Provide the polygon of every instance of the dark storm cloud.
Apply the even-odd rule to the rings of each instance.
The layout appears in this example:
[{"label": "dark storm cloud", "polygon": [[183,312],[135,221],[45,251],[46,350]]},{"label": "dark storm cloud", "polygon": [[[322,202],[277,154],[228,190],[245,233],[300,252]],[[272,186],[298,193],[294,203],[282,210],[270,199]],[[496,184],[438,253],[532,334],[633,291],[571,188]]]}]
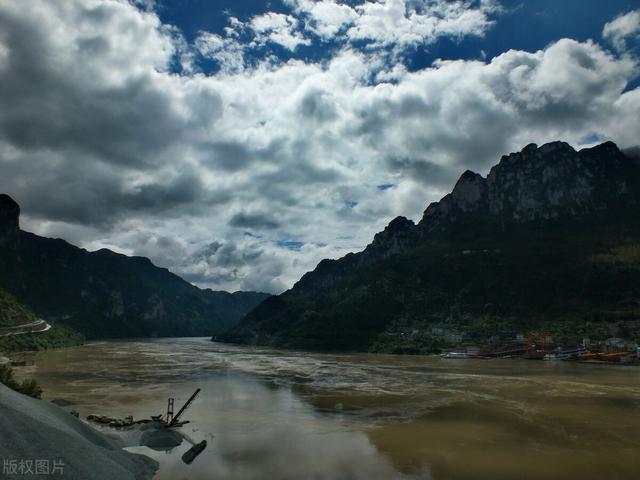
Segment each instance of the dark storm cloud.
[{"label": "dark storm cloud", "polygon": [[216,167],[229,171],[238,171],[247,167],[259,157],[258,152],[255,152],[240,142],[228,141],[221,141],[212,143],[208,145],[211,156],[211,163]]},{"label": "dark storm cloud", "polygon": [[259,147],[251,144],[245,141],[233,140],[225,140],[210,142],[206,142],[201,145],[205,157],[203,163],[216,169],[220,169],[229,172],[235,172],[244,170],[251,167],[256,162],[270,162],[277,158],[282,154],[283,140],[276,138],[269,141],[267,147]]},{"label": "dark storm cloud", "polygon": [[[221,114],[220,95],[209,89],[199,89],[194,97],[187,90],[182,99],[185,105],[193,104],[190,117],[186,117],[180,112],[166,84],[158,80],[158,72],[145,67],[144,62],[160,67],[162,57],[147,59],[144,52],[121,58],[122,47],[104,26],[119,30],[129,28],[142,38],[127,47],[132,49],[155,46],[159,50],[172,48],[164,38],[137,23],[140,18],[121,16],[126,4],[104,3],[91,8],[74,9],[67,5],[48,5],[56,13],[69,13],[79,32],[68,32],[64,51],[59,51],[64,38],[44,26],[51,21],[41,3],[34,5],[34,16],[24,15],[18,10],[0,9],[0,35],[6,54],[0,67],[0,141],[12,152],[13,160],[3,159],[4,181],[0,181],[0,187],[18,197],[31,216],[86,225],[108,225],[132,212],[160,213],[185,205],[229,201],[223,192],[206,192],[199,174],[188,165],[173,171],[169,166],[179,152],[176,142],[189,136],[191,129],[211,123]],[[127,33],[122,33],[122,40],[127,41]]]},{"label": "dark storm cloud", "polygon": [[[415,158],[404,158],[392,157],[385,160],[390,172],[399,172],[408,173],[411,177],[427,184],[439,187],[444,187],[449,185],[454,182],[457,174],[455,170],[444,167],[426,160]],[[384,190],[390,188],[391,184],[378,186],[379,189]]]},{"label": "dark storm cloud", "polygon": [[[178,270],[181,276],[188,280],[203,285],[236,284],[240,289],[256,291],[276,291],[282,289],[283,285],[277,278],[285,271],[285,262],[280,258],[270,256],[266,254],[265,248],[253,242],[245,243],[235,243],[215,241],[208,247],[195,253],[192,257],[186,259]],[[260,275],[246,277],[246,269],[258,271]]]},{"label": "dark storm cloud", "polygon": [[236,228],[250,229],[253,230],[273,230],[278,228],[282,225],[275,219],[265,213],[258,213],[240,212],[233,215],[229,221],[229,225]]},{"label": "dark storm cloud", "polygon": [[159,183],[147,184],[124,190],[121,187],[118,191],[109,184],[102,184],[100,190],[95,190],[96,184],[87,185],[86,189],[68,193],[80,194],[85,201],[77,202],[73,196],[69,197],[65,194],[58,196],[48,196],[42,199],[42,205],[49,203],[49,218],[56,218],[57,211],[66,212],[66,218],[62,216],[62,220],[92,224],[118,219],[120,215],[137,211],[143,211],[150,214],[159,213],[166,215],[170,214],[169,210],[182,205],[189,205],[195,202],[208,203],[203,186],[198,177],[192,174],[178,176],[165,184]]},{"label": "dark storm cloud", "polygon": [[[61,65],[59,61],[60,54],[54,50],[51,32],[45,32],[37,20],[24,15],[14,15],[0,11],[0,27],[8,52],[6,63],[0,71],[0,103],[0,136],[17,147],[27,150],[64,150],[72,154],[87,154],[104,161],[131,166],[151,166],[157,163],[156,155],[169,147],[174,137],[184,134],[186,125],[172,108],[169,96],[153,82],[148,71],[142,71],[110,83],[97,76],[100,72],[88,66],[101,56],[109,57],[117,46],[105,38],[97,37],[75,41],[73,52],[69,52],[79,64],[86,62],[88,68],[78,71],[71,70],[72,65]],[[77,21],[86,27],[100,28],[102,21],[110,15],[106,8],[86,9]]]},{"label": "dark storm cloud", "polygon": [[[288,209],[293,208],[305,202],[309,197],[307,189],[313,187],[323,192],[323,188],[330,188],[332,184],[337,183],[341,177],[340,173],[334,168],[325,168],[315,166],[303,161],[296,162],[292,160],[275,171],[255,175],[250,182],[263,200],[268,201],[274,206]],[[291,187],[297,184],[297,188]]]},{"label": "dark storm cloud", "polygon": [[[29,216],[51,220],[86,225],[107,227],[124,218],[137,212],[149,214],[162,214],[169,217],[178,216],[187,212],[194,214],[208,205],[220,205],[231,201],[231,193],[223,190],[215,191],[207,189],[196,171],[186,168],[137,183],[127,184],[117,170],[100,163],[96,164],[85,158],[83,162],[73,157],[38,154],[26,154],[17,161],[3,164],[3,178],[11,181],[7,184],[0,179],[0,187],[15,197]],[[33,174],[34,165],[39,165],[37,175]],[[193,205],[199,205],[198,210],[193,211]]]}]

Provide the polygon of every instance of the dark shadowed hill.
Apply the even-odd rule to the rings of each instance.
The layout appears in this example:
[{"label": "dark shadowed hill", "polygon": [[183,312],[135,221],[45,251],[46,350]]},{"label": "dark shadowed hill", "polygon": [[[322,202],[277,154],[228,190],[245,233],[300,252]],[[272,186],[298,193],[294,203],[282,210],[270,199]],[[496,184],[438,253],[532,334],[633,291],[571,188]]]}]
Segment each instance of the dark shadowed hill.
[{"label": "dark shadowed hill", "polygon": [[90,338],[108,337],[192,336],[219,334],[236,323],[249,311],[269,295],[250,291],[233,293],[199,289],[165,269],[154,266],[148,258],[124,256],[105,249],[91,253],[58,239],[45,238],[19,230],[19,207],[8,195],[0,195],[0,286],[28,306],[40,317],[69,326]]},{"label": "dark shadowed hill", "polygon": [[22,325],[27,325],[37,321],[37,319],[29,309],[22,305],[11,295],[1,289],[0,290],[0,335],[5,332],[1,329],[10,329],[18,327]]},{"label": "dark shadowed hill", "polygon": [[224,337],[229,341],[291,347],[333,350],[366,350],[417,353],[435,350],[441,339],[431,335],[435,331],[447,331],[481,342],[494,335],[507,337],[533,329],[545,329],[566,342],[619,335],[625,337],[640,337],[640,165],[635,157],[624,154],[611,142],[578,151],[562,141],[539,146],[533,144],[502,158],[486,177],[467,171],[462,175],[451,193],[427,207],[418,225],[403,217],[395,218],[363,251],[335,260],[322,260],[314,271],[305,274],[291,290],[263,302]]}]

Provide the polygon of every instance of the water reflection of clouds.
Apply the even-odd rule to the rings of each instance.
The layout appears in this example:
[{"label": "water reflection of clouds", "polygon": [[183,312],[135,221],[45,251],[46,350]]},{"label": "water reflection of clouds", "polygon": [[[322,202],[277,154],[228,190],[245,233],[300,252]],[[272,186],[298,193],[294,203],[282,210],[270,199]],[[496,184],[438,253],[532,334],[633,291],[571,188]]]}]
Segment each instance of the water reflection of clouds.
[{"label": "water reflection of clouds", "polygon": [[[143,447],[130,449],[135,452],[148,454],[160,462],[161,468],[156,478],[160,480],[174,480],[184,478],[191,480],[218,479],[223,480],[302,479],[327,480],[342,479],[365,480],[406,478],[403,474],[396,470],[376,449],[364,434],[343,432],[327,434],[310,433],[294,425],[273,427],[257,434],[214,437],[204,452],[189,466],[182,465],[180,457],[188,447],[183,447],[170,454],[149,451]],[[431,478],[426,473],[419,478]]]},{"label": "water reflection of clouds", "polygon": [[[64,351],[56,350],[39,353],[35,375],[49,398],[65,398],[76,402],[82,414],[97,412],[120,417],[132,413],[137,419],[163,411],[171,395],[180,406],[198,386],[204,391],[185,416],[194,422],[183,429],[196,442],[206,438],[209,445],[190,467],[182,464],[179,456],[190,447],[185,443],[171,453],[152,453],[163,464],[159,480],[237,479],[317,479],[406,478],[401,474],[426,464],[437,478],[520,478],[523,464],[527,464],[531,478],[576,478],[610,478],[613,464],[617,478],[638,478],[637,433],[640,423],[637,406],[640,392],[634,369],[588,366],[562,362],[474,361],[448,361],[435,357],[416,357],[318,354],[216,344],[203,339],[164,339],[151,341],[101,343]],[[431,478],[421,470],[415,478]]]},{"label": "water reflection of clouds", "polygon": [[[186,478],[190,480],[209,479],[311,479],[318,480],[349,479],[357,480],[406,478],[373,446],[365,433],[345,430],[331,420],[318,414],[286,388],[274,388],[246,377],[227,376],[208,381],[203,391],[208,393],[195,405],[190,417],[198,420],[196,424],[185,427],[185,432],[196,441],[207,439],[207,449],[189,467],[181,463],[180,457],[190,446],[184,445],[169,454],[149,451],[145,449],[132,449],[152,456],[161,463],[158,480],[172,480]],[[426,473],[419,478],[430,478]]]},{"label": "water reflection of clouds", "polygon": [[303,478],[324,479],[385,479],[400,478],[401,474],[394,469],[390,463],[380,455],[364,434],[345,432],[325,434],[310,433],[294,425],[285,425],[272,428],[254,435],[236,436],[212,443],[211,458],[201,463],[198,474],[203,473],[202,478],[211,478],[212,472],[217,478],[242,479],[299,479]]}]

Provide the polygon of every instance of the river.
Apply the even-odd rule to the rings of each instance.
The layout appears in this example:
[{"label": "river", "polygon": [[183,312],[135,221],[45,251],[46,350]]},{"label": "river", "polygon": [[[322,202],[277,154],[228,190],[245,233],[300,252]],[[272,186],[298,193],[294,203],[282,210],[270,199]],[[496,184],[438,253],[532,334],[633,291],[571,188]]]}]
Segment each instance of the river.
[{"label": "river", "polygon": [[442,480],[473,479],[640,479],[640,368],[518,360],[448,360],[435,357],[305,353],[211,343],[208,339],[184,338],[141,341],[95,342],[79,347],[37,353],[34,365],[18,368],[20,377],[35,376],[49,399],[62,398],[74,402],[83,417],[90,413],[143,418],[166,411],[166,398],[175,396],[177,409],[197,387],[203,390],[184,417],[192,422],[181,428],[192,441],[208,440],[208,447],[189,467],[180,462],[180,455],[190,447],[186,442],[170,452],[157,452],[141,446],[129,450],[146,453],[159,461],[158,480],[241,479],[405,479],[418,478]]}]

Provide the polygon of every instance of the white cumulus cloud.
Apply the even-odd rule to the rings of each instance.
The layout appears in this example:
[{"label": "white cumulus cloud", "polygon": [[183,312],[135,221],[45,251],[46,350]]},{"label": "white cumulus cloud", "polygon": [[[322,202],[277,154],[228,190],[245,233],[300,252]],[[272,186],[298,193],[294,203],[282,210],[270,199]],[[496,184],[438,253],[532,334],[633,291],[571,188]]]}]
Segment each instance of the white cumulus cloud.
[{"label": "white cumulus cloud", "polygon": [[604,38],[610,41],[618,51],[626,51],[628,39],[640,39],[640,10],[634,10],[620,16],[605,24],[602,34]]},{"label": "white cumulus cloud", "polygon": [[[426,205],[447,192],[466,168],[484,173],[500,156],[530,143],[563,139],[577,146],[589,131],[617,142],[622,147],[637,144],[637,114],[640,109],[640,89],[626,89],[637,74],[638,62],[631,56],[614,54],[597,43],[562,39],[538,51],[510,50],[487,60],[441,60],[424,69],[410,72],[401,62],[387,63],[376,52],[354,47],[346,37],[329,57],[316,61],[265,57],[249,65],[245,57],[256,32],[270,36],[282,25],[291,34],[346,35],[350,29],[390,48],[443,32],[481,32],[487,25],[473,10],[496,8],[487,2],[469,4],[471,20],[466,19],[462,2],[425,2],[422,9],[402,10],[399,2],[361,4],[357,9],[330,1],[299,3],[298,24],[267,15],[245,33],[247,22],[231,20],[228,32],[202,32],[190,46],[176,28],[162,23],[151,6],[143,9],[119,0],[29,0],[28,10],[19,2],[0,2],[0,191],[12,194],[23,207],[25,228],[46,235],[63,237],[88,248],[106,247],[144,256],[202,286],[228,290],[251,289],[281,292],[322,259],[361,249],[397,214],[419,219]],[[224,68],[214,74],[174,68],[191,50],[221,62]],[[322,3],[323,13],[310,13]],[[425,17],[438,17],[432,26]]]},{"label": "white cumulus cloud", "polygon": [[257,40],[263,43],[269,41],[280,45],[288,49],[293,51],[300,45],[310,45],[310,40],[303,37],[302,33],[296,30],[298,26],[298,21],[294,16],[279,13],[269,12],[262,15],[255,16],[251,19],[250,26],[257,35]]}]

